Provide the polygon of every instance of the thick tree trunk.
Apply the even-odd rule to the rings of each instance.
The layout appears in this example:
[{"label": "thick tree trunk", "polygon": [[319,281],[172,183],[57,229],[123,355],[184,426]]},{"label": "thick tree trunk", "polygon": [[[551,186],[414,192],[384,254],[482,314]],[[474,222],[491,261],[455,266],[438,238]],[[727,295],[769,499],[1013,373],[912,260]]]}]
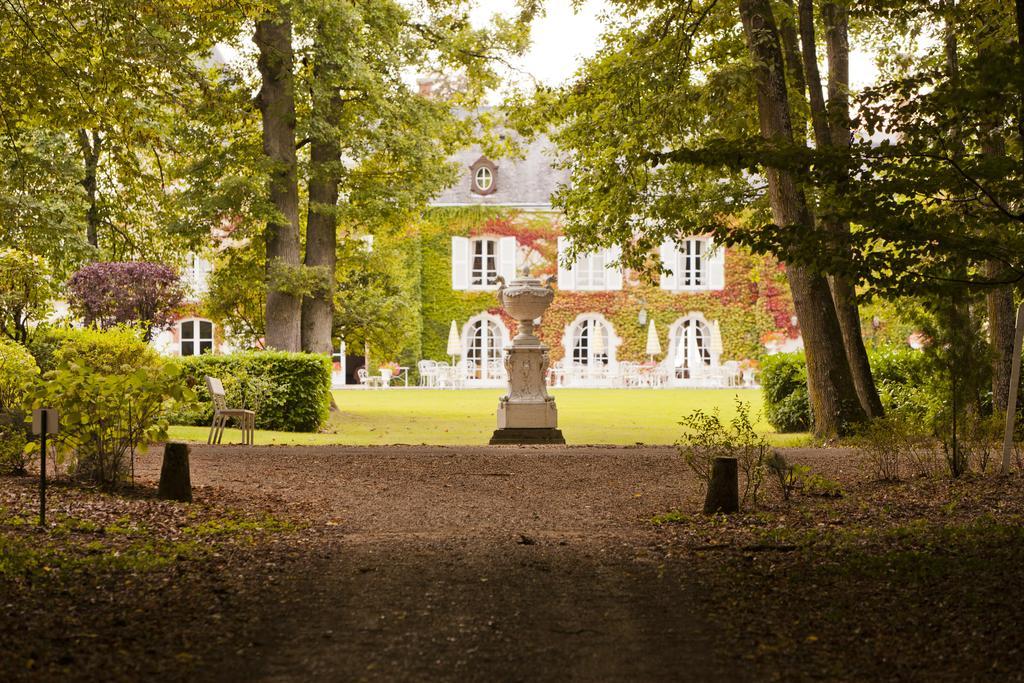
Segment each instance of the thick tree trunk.
[{"label": "thick tree trunk", "polygon": [[330,355],[333,349],[332,334],[333,328],[337,229],[336,210],[339,183],[338,174],[341,152],[336,128],[341,104],[337,88],[330,87],[333,77],[331,60],[325,58],[323,50],[315,50],[319,61],[314,67],[317,94],[314,98],[312,116],[320,125],[313,126],[315,131],[311,138],[310,176],[308,184],[309,206],[307,220],[305,266],[321,270],[322,280],[319,288],[303,299],[302,307],[301,342],[303,351]]},{"label": "thick tree trunk", "polygon": [[85,190],[88,202],[87,216],[87,241],[93,248],[98,248],[98,236],[100,219],[98,201],[98,167],[102,144],[102,139],[98,131],[87,131],[81,128],[78,132],[79,144],[83,159],[84,173],[81,183]]},{"label": "thick tree trunk", "polygon": [[[993,408],[996,414],[1005,413],[1009,396],[1010,378],[1016,319],[1016,313],[1014,303],[1014,290],[1012,285],[1006,285],[993,288],[987,293],[988,331],[991,349]],[[995,127],[990,127],[982,141],[982,152],[985,156],[998,158],[1006,155],[1005,141]],[[997,261],[985,261],[983,273],[986,277],[996,281],[1006,280],[1008,275],[1003,264]]]},{"label": "thick tree trunk", "polygon": [[[814,418],[814,432],[825,437],[845,432],[852,423],[863,421],[866,417],[858,399],[843,346],[840,328],[828,283],[821,274],[803,265],[787,264],[787,273],[805,346],[808,375],[808,386]],[[739,0],[739,8],[750,52],[755,64],[760,129],[765,138],[788,146],[793,144],[793,132],[779,35],[768,0]],[[766,167],[773,219],[782,228],[794,225],[812,226],[814,220],[804,193],[791,173],[778,168]]]},{"label": "thick tree trunk", "polygon": [[268,348],[297,352],[300,348],[301,297],[289,292],[287,273],[301,267],[298,210],[297,170],[295,136],[296,115],[295,111],[293,69],[292,26],[288,9],[280,7],[276,16],[257,22],[254,39],[259,51],[258,65],[263,84],[256,99],[262,115],[263,149],[271,164],[269,184],[269,199],[277,214],[267,221],[265,232],[267,289],[265,342]]},{"label": "thick tree trunk", "polygon": [[[823,7],[828,61],[828,104],[822,109],[820,80],[816,67],[817,55],[814,49],[816,98],[811,96],[812,108],[818,110],[814,117],[816,121],[824,117],[819,146],[825,147],[828,140],[833,147],[845,149],[850,146],[852,129],[849,112],[849,53],[847,8],[828,1]],[[862,408],[869,417],[880,417],[885,413],[873,377],[863,337],[860,314],[854,284],[846,275],[836,274],[830,277],[830,284],[850,369]],[[801,0],[801,25],[806,24],[813,38],[813,6],[810,0]],[[850,234],[850,224],[844,221],[831,220],[826,222],[826,227],[842,238]]]}]

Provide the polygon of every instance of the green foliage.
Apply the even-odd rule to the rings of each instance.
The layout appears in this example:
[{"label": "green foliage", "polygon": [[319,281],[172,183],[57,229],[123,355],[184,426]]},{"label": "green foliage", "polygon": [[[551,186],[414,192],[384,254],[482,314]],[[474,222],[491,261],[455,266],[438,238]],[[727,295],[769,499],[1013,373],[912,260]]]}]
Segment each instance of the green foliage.
[{"label": "green foliage", "polygon": [[261,351],[222,355],[192,356],[174,360],[197,394],[197,402],[174,414],[171,419],[178,424],[209,425],[212,419],[213,409],[205,384],[205,376],[211,376],[222,380],[230,407],[246,407],[257,411],[256,426],[260,429],[301,432],[316,432],[326,423],[330,405],[330,363],[326,356],[274,351]]},{"label": "green foliage", "polygon": [[[54,368],[66,364],[76,364],[106,373],[126,373],[137,369],[146,370],[158,368],[162,362],[155,350],[143,340],[141,330],[123,325],[106,330],[101,330],[93,328],[52,330],[49,334],[55,338],[57,346],[52,356],[52,364]],[[44,370],[49,369],[49,362]]]},{"label": "green foliage", "polygon": [[77,478],[109,489],[121,484],[128,475],[129,458],[155,441],[166,438],[166,412],[170,401],[190,402],[195,399],[194,393],[186,387],[179,368],[171,363],[134,367],[127,363],[112,367],[108,356],[97,355],[101,362],[92,366],[88,358],[78,362],[62,362],[39,383],[33,393],[34,407],[51,407],[59,410],[61,430],[53,439],[60,457],[69,463],[69,471]]},{"label": "green foliage", "polygon": [[743,491],[741,501],[741,508],[745,506],[748,499],[756,507],[758,493],[764,478],[768,445],[764,438],[755,432],[750,416],[750,405],[735,397],[735,415],[727,424],[723,423],[717,410],[709,413],[699,409],[684,416],[680,423],[685,432],[676,445],[686,464],[706,486],[710,483],[713,464],[717,457],[729,457],[737,460],[739,470],[743,475]]},{"label": "green foliage", "polygon": [[782,454],[774,450],[771,455],[765,461],[766,471],[772,475],[772,480],[776,482],[784,500],[788,501],[793,493],[798,491],[808,495],[813,495],[827,497],[843,497],[843,491],[839,483],[822,475],[813,472],[810,466],[788,462]]},{"label": "green foliage", "polygon": [[767,420],[780,432],[791,432],[808,431],[812,423],[812,418],[807,387],[806,364],[803,353],[790,353],[788,354],[776,354],[764,357],[760,376]]},{"label": "green foliage", "polygon": [[39,376],[39,369],[30,353],[19,344],[0,338],[0,474],[20,473],[24,472],[26,461],[24,450],[28,437],[26,419],[30,402],[30,395],[33,384]]},{"label": "green foliage", "polygon": [[0,334],[23,344],[29,338],[29,327],[31,323],[39,323],[51,310],[50,301],[54,294],[49,266],[42,257],[13,249],[0,249]]}]

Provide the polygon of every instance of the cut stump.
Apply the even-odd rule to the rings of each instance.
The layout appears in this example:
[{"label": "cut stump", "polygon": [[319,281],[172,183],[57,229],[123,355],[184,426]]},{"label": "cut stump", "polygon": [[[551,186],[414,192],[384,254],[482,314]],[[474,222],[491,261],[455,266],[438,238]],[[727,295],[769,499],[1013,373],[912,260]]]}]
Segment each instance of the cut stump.
[{"label": "cut stump", "polygon": [[169,442],[165,446],[159,483],[158,494],[159,498],[187,502],[192,502],[192,494],[189,463],[189,449],[186,443]]},{"label": "cut stump", "polygon": [[726,457],[716,457],[713,463],[711,479],[709,483],[704,506],[704,514],[737,512],[739,507],[738,480],[738,464],[736,458]]}]

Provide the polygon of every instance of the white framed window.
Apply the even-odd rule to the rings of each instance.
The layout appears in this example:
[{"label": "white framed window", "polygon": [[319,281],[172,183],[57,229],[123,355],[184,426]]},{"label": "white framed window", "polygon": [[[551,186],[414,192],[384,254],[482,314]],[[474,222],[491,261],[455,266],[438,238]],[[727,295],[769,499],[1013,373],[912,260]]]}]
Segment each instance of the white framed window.
[{"label": "white framed window", "polygon": [[465,359],[471,363],[472,379],[495,380],[504,378],[504,370],[502,366],[502,352],[508,333],[504,325],[498,320],[488,315],[482,315],[467,322],[464,332]]},{"label": "white framed window", "polygon": [[518,247],[515,237],[480,236],[472,238],[460,237],[452,237],[452,287],[456,290],[493,290],[497,288],[497,277],[502,276],[507,283],[514,279]]},{"label": "white framed window", "polygon": [[199,355],[212,352],[214,344],[214,325],[210,320],[196,319],[190,319],[179,322],[179,332],[180,356],[186,356]]},{"label": "white framed window", "polygon": [[476,169],[474,177],[474,183],[477,190],[482,193],[486,193],[491,189],[494,180],[492,170],[486,166],[482,166]]},{"label": "white framed window", "polygon": [[663,243],[661,249],[662,265],[670,271],[661,275],[661,288],[675,291],[720,290],[724,288],[725,280],[725,248],[718,246],[708,237],[688,237],[679,241],[670,240]]},{"label": "white framed window", "polygon": [[189,255],[188,259],[188,263],[182,278],[184,282],[191,292],[196,295],[202,295],[209,291],[209,276],[213,269],[212,262],[194,253]]},{"label": "white framed window", "polygon": [[690,238],[685,240],[679,245],[676,265],[680,286],[687,289],[692,288],[703,288],[707,281],[706,265],[705,258],[706,240],[699,238]]},{"label": "white framed window", "polygon": [[566,264],[569,245],[567,238],[559,236],[558,241],[558,289],[567,291],[580,290],[598,291],[621,290],[623,283],[622,269],[614,264],[621,256],[621,247],[604,248],[581,256],[567,266]]},{"label": "white framed window", "polygon": [[485,238],[476,238],[471,240],[472,250],[472,257],[470,275],[470,287],[488,287],[497,285],[498,267],[498,247],[497,240]]},{"label": "white framed window", "polygon": [[609,336],[607,328],[602,322],[591,318],[586,318],[578,323],[574,330],[573,337],[572,360],[574,364],[590,367],[607,365],[609,361]]}]

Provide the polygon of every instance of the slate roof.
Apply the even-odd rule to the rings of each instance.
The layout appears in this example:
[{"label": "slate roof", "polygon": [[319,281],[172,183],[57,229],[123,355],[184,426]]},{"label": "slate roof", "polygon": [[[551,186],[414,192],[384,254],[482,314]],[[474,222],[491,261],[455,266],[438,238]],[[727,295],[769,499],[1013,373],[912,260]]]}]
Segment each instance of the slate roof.
[{"label": "slate roof", "polygon": [[533,141],[525,150],[523,158],[504,157],[490,160],[497,166],[496,191],[488,195],[480,195],[472,192],[470,168],[483,154],[479,146],[468,147],[453,156],[451,160],[457,163],[461,172],[458,182],[444,191],[432,202],[431,206],[461,206],[478,205],[509,206],[527,209],[542,210],[551,209],[551,195],[559,185],[566,183],[568,178],[567,171],[553,167],[555,147],[545,135]]}]

